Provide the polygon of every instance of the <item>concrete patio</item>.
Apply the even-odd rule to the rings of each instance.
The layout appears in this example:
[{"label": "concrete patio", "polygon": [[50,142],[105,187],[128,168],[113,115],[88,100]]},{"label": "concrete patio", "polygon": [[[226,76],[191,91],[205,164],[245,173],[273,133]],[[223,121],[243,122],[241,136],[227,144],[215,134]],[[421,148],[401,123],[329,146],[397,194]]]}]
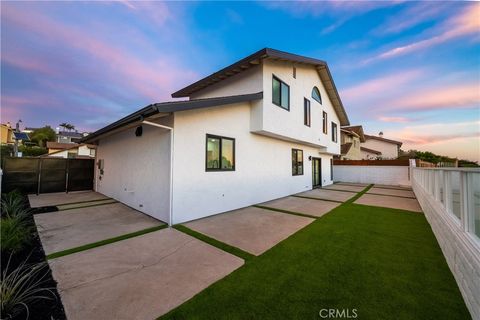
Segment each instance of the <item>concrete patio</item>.
[{"label": "concrete patio", "polygon": [[336,202],[311,199],[296,197],[286,197],[259,204],[262,206],[295,212],[309,215],[317,217],[320,217],[327,213],[341,204]]},{"label": "concrete patio", "polygon": [[417,212],[423,212],[418,202],[415,198],[409,198],[401,197],[393,195],[377,195],[366,193],[354,202],[356,204],[360,204],[373,206],[390,208],[399,209]]},{"label": "concrete patio", "polygon": [[140,236],[58,258],[49,261],[54,277],[58,283],[58,287],[68,320],[139,319],[154,319],[183,303],[210,285],[243,265],[243,260],[239,258],[173,229],[165,229]]},{"label": "concrete patio", "polygon": [[367,193],[372,194],[378,194],[396,196],[404,197],[415,198],[415,195],[413,191],[408,190],[392,189],[375,187],[374,185]]},{"label": "concrete patio", "polygon": [[357,193],[361,191],[366,187],[362,186],[345,185],[339,184],[333,184],[325,187],[323,187],[323,189],[327,189],[344,191],[348,191]]},{"label": "concrete patio", "polygon": [[162,222],[143,214],[121,203],[114,203],[60,211],[33,215],[43,247],[47,255],[56,252],[103,240],[163,224]]},{"label": "concrete patio", "polygon": [[330,190],[323,188],[315,189],[297,194],[297,196],[300,196],[312,198],[323,200],[327,200],[340,202],[344,202],[348,200],[356,195],[356,193],[352,192],[340,191],[334,190]]},{"label": "concrete patio", "polygon": [[34,208],[46,206],[58,206],[56,205],[75,203],[92,201],[104,199],[110,199],[110,198],[102,194],[92,191],[78,191],[66,193],[64,192],[58,193],[47,193],[38,195],[34,194],[29,194],[28,197],[31,207]]},{"label": "concrete patio", "polygon": [[259,255],[304,227],[314,221],[314,219],[253,207],[249,207],[240,209],[190,222],[183,224],[189,228],[213,238],[246,251],[255,255]]}]

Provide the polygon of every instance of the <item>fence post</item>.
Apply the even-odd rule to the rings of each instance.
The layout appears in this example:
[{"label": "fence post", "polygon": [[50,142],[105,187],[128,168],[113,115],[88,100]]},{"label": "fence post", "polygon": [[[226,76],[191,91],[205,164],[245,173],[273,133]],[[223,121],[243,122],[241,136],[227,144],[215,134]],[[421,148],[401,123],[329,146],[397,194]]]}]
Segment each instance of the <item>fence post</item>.
[{"label": "fence post", "polygon": [[37,177],[38,175],[37,184],[37,195],[41,194],[40,193],[41,187],[41,174],[43,158],[39,158],[37,168],[38,172]]},{"label": "fence post", "polygon": [[447,212],[452,213],[452,204],[451,185],[451,172],[445,170],[444,175],[444,200],[445,208]]},{"label": "fence post", "polygon": [[66,166],[65,170],[66,174],[66,179],[65,192],[68,193],[68,189],[69,177],[69,163],[70,159],[67,158],[66,161]]}]

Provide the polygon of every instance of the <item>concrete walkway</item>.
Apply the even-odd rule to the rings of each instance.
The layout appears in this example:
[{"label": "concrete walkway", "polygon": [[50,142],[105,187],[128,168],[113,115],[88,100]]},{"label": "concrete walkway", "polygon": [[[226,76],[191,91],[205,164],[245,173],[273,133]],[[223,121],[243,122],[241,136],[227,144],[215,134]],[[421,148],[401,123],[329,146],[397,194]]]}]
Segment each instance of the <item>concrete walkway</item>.
[{"label": "concrete walkway", "polygon": [[378,194],[396,196],[406,197],[415,198],[415,195],[413,191],[407,190],[391,189],[383,188],[373,187],[366,193],[373,194]]},{"label": "concrete walkway", "polygon": [[377,195],[366,193],[354,202],[355,204],[359,204],[390,208],[399,209],[417,212],[423,212],[416,198],[408,198],[396,196],[382,195]]},{"label": "concrete walkway", "polygon": [[92,191],[79,191],[75,192],[71,192],[67,193],[63,192],[59,193],[49,193],[37,195],[33,194],[28,195],[29,202],[31,207],[34,208],[48,206],[56,206],[61,204],[65,204],[98,200],[103,199],[110,199],[110,198],[102,194]]},{"label": "concrete walkway", "polygon": [[348,200],[356,195],[356,193],[350,192],[331,190],[326,189],[322,188],[321,189],[319,188],[320,189],[315,189],[297,194],[299,196],[309,197],[318,199],[323,200],[329,200],[341,202],[344,202]]},{"label": "concrete walkway", "polygon": [[296,197],[286,197],[259,204],[262,206],[273,208],[286,210],[294,212],[301,213],[317,217],[320,217],[332,210],[341,204],[336,202],[311,199]]},{"label": "concrete walkway", "polygon": [[162,230],[55,259],[49,261],[54,277],[57,281],[59,290],[68,320],[136,319],[140,320],[155,319],[186,301],[210,285],[243,265],[243,260],[178,231],[171,229]]},{"label": "concrete walkway", "polygon": [[34,215],[34,218],[43,247],[47,255],[52,253],[111,238],[133,232],[156,226],[162,225],[163,223],[123,204],[119,203],[115,203],[67,210]]},{"label": "concrete walkway", "polygon": [[304,227],[314,221],[314,219],[253,207],[249,207],[232,211],[186,223],[185,226],[210,237],[239,248],[255,255],[259,255]]},{"label": "concrete walkway", "polygon": [[354,192],[356,193],[361,191],[366,188],[363,186],[344,185],[338,184],[334,184],[327,186],[322,188],[324,189],[328,189],[337,190]]}]

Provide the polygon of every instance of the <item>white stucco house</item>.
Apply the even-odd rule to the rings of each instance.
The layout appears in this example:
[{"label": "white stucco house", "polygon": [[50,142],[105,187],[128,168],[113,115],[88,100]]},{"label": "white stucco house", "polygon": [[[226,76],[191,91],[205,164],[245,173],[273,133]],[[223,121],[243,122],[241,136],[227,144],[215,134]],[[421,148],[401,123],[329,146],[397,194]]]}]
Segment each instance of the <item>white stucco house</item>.
[{"label": "white stucco house", "polygon": [[397,159],[399,155],[399,151],[402,144],[402,142],[390,139],[383,138],[383,134],[378,136],[370,135],[365,134],[365,142],[362,142],[360,146],[361,148],[362,159]]},{"label": "white stucco house", "polygon": [[361,143],[366,141],[364,135],[363,128],[360,124],[356,126],[345,126],[341,128],[341,152],[340,156],[336,156],[335,159],[346,160],[361,160],[362,158]]},{"label": "white stucco house", "polygon": [[96,190],[160,220],[173,224],[189,221],[289,195],[332,183],[332,157],[340,154],[339,128],[350,123],[328,67],[324,61],[265,48],[172,94],[172,98],[188,98],[188,100],[152,104],[83,138],[82,142],[97,145],[95,183]]},{"label": "white stucco house", "polygon": [[48,154],[43,155],[39,157],[46,157],[69,158],[95,158],[96,150],[96,146],[94,145],[82,143],[83,144],[71,143],[47,142]]}]

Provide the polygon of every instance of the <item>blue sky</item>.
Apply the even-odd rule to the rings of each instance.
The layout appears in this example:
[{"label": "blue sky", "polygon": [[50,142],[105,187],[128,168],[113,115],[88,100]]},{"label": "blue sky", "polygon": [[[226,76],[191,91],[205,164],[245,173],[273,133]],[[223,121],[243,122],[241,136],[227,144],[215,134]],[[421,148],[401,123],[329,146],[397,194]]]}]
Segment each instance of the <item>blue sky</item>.
[{"label": "blue sky", "polygon": [[405,149],[429,150],[437,153],[476,160],[480,157],[480,3],[468,2],[147,2],[122,1],[112,2],[3,2],[1,18],[1,122],[14,122],[21,117],[25,126],[35,127],[47,124],[55,127],[62,122],[73,123],[80,130],[95,130],[150,103],[171,100],[170,94],[188,84],[264,47],[268,47],[326,60],[329,65],[352,124],[362,124],[366,133],[375,134],[382,130],[385,136],[403,141]]}]

